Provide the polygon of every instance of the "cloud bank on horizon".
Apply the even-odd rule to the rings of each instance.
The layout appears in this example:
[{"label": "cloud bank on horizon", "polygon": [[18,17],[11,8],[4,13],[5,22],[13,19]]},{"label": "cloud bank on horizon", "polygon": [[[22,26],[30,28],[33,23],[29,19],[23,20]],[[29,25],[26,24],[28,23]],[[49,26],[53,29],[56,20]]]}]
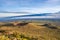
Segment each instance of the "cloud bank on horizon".
[{"label": "cloud bank on horizon", "polygon": [[[13,12],[30,12],[27,14],[32,13],[30,14],[41,13],[54,13],[60,11],[60,0],[0,0],[0,12],[2,11]],[[11,16],[17,16],[21,14],[11,14],[7,15],[5,12],[3,16],[1,13],[0,14],[1,16],[0,17],[7,17],[10,15]],[[44,16],[44,15],[43,14],[43,16]]]}]

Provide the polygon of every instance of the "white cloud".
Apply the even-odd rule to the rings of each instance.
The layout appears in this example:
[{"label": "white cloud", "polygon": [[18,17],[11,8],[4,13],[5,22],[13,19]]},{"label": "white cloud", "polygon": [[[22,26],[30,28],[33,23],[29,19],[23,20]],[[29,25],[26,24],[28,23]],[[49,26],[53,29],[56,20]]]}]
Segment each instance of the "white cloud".
[{"label": "white cloud", "polygon": [[35,8],[24,8],[18,11],[26,12],[35,13],[52,13],[60,11],[60,6],[55,6],[57,7],[47,7]]},{"label": "white cloud", "polygon": [[6,17],[17,16],[28,15],[30,14],[26,14],[20,13],[20,14],[8,13],[0,13],[0,19],[2,17]]},{"label": "white cloud", "polygon": [[[58,5],[60,3],[60,0],[49,0],[43,3],[42,5],[44,4],[45,6],[40,7],[40,3],[38,4],[39,6],[39,7],[35,5],[35,7],[33,6],[31,8],[30,7],[26,7],[24,6],[24,7],[16,7],[16,8],[11,8],[12,5],[14,6],[15,5],[16,6],[16,5],[19,5],[18,1],[11,1],[11,0],[7,0],[5,1],[5,4],[10,7],[9,10],[8,7],[5,9],[6,11],[30,12],[26,14],[26,13],[24,14],[23,13],[22,14],[20,13],[20,14],[13,14],[13,13],[0,13],[0,17],[19,16],[19,15],[40,14],[40,13],[54,13],[60,11],[60,5]],[[51,16],[48,16],[48,17],[46,16],[47,18],[49,17],[49,18],[55,17],[56,16],[56,17],[59,17],[60,15],[59,14],[51,14]],[[30,0],[29,1],[26,0],[26,1],[23,1],[21,0],[21,4],[20,5],[24,5],[25,4],[25,5],[27,4],[28,5],[28,3],[29,3]],[[40,18],[44,18],[45,16],[42,17]],[[29,6],[32,6],[29,4]],[[34,17],[35,19],[36,17]],[[38,16],[37,18],[39,18]],[[26,17],[29,18],[29,17]],[[30,17],[33,18],[33,17]],[[27,3],[27,2],[29,2]],[[54,5],[56,5],[54,6]],[[32,0],[31,0],[32,1]],[[35,3],[34,3],[35,4]],[[45,4],[44,3],[45,3]],[[10,9],[11,8],[11,9]]]}]

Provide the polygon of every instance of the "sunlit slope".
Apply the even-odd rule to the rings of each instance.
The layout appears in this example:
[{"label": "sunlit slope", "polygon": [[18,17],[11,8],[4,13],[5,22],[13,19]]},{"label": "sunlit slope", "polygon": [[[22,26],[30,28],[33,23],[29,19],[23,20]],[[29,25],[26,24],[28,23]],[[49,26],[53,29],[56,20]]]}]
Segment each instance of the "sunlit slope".
[{"label": "sunlit slope", "polygon": [[50,24],[38,23],[29,23],[25,25],[19,25],[15,26],[17,25],[13,26],[4,26],[0,27],[0,30],[4,30],[7,31],[8,34],[10,34],[14,32],[19,32],[17,33],[23,34],[30,37],[34,37],[39,38],[36,40],[60,40],[60,29],[55,26],[54,26]]}]

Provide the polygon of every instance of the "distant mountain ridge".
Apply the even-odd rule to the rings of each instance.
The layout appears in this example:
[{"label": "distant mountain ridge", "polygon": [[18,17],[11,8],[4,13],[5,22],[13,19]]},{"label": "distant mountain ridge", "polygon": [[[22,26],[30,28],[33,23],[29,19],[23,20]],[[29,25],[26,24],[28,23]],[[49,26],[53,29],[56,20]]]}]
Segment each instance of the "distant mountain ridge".
[{"label": "distant mountain ridge", "polygon": [[17,16],[5,17],[6,18],[10,18],[21,17],[29,17],[34,16],[32,17],[37,16],[60,16],[60,12],[56,13],[45,13],[39,14],[35,14],[23,15]]},{"label": "distant mountain ridge", "polygon": [[[24,15],[16,16],[4,17],[0,18],[0,20],[15,20],[19,19],[17,20],[25,19],[60,19],[60,12],[56,12],[58,13],[47,13],[35,14]],[[41,18],[41,17],[45,17],[46,18]],[[20,12],[18,12],[18,13],[22,13]],[[7,11],[7,13],[8,13],[8,12]],[[23,13],[24,13],[24,12],[23,11]],[[38,18],[35,18],[36,17]],[[47,17],[48,17],[49,18],[47,18]],[[50,17],[51,17],[52,18],[50,18]],[[17,13],[17,12],[16,12],[16,13]]]}]

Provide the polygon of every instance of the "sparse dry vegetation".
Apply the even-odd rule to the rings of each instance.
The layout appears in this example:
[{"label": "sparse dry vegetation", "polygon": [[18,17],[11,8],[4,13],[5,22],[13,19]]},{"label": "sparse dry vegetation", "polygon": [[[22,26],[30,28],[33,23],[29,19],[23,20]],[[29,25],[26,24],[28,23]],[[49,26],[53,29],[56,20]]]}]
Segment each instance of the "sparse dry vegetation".
[{"label": "sparse dry vegetation", "polygon": [[27,22],[20,22],[18,23],[6,23],[2,24],[0,23],[1,24],[0,27],[0,40],[60,40],[60,28],[59,28],[53,24],[49,23],[40,23],[36,22],[38,23],[34,22],[29,22],[31,23]]}]

